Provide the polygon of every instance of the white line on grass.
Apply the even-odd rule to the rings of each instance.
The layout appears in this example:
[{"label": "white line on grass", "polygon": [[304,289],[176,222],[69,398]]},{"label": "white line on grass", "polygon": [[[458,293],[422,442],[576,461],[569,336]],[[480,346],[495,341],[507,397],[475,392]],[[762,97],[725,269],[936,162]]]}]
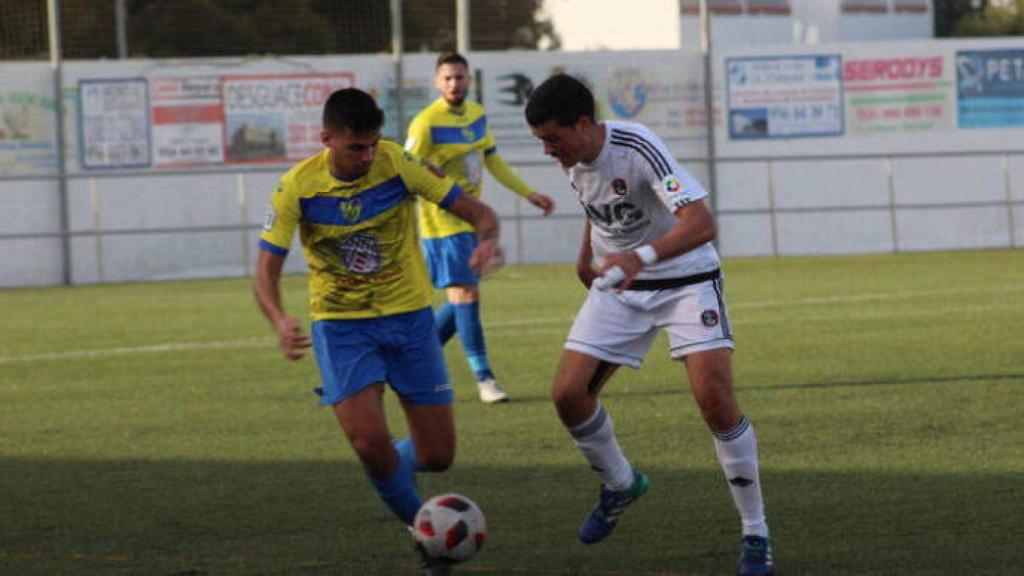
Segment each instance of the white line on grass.
[{"label": "white line on grass", "polygon": [[[174,342],[155,345],[55,352],[16,356],[0,356],[0,364],[40,362],[139,354],[198,350],[259,348],[272,346],[277,342],[271,336],[231,340]],[[902,300],[933,296],[952,296],[970,294],[1024,292],[1024,286],[995,286],[983,288],[931,290],[927,291],[880,293],[827,297],[817,297],[732,304],[731,309],[752,309],[778,307],[795,307],[870,301]],[[857,310],[847,314],[817,315],[801,316],[801,322],[846,320],[865,320],[881,318],[897,318],[939,316],[955,312],[961,316],[967,313],[1000,310],[1020,310],[1024,304],[1005,303],[996,305],[964,306],[933,308],[926,310],[890,311],[881,312]],[[529,317],[490,322],[486,325],[490,328],[527,328],[522,333],[535,333],[562,330],[574,320],[573,316]],[[755,325],[793,322],[791,317],[784,318],[744,319],[732,320],[733,325]]]}]

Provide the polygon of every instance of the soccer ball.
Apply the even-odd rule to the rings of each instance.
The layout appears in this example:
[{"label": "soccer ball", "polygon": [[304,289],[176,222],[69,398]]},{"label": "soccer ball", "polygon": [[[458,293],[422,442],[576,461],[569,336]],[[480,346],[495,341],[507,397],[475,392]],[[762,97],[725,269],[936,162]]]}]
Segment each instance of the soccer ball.
[{"label": "soccer ball", "polygon": [[486,537],[486,526],[484,516],[478,505],[466,496],[451,493],[432,497],[422,505],[415,517],[412,534],[414,538],[423,548],[427,556],[436,559],[443,559],[454,563],[466,561],[475,555],[482,547]]}]

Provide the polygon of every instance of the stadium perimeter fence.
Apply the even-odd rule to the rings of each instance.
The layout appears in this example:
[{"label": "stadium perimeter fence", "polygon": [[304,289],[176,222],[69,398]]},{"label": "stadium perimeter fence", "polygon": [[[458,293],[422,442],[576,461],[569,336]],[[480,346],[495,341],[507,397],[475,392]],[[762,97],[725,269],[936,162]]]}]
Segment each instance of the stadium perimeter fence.
[{"label": "stadium perimeter fence", "polygon": [[[713,181],[722,252],[729,257],[1019,247],[1024,225],[1024,79],[1014,76],[1024,58],[1024,43],[1018,40],[946,41],[720,50],[710,60],[715,130],[708,134],[703,56],[683,50],[582,53],[507,49],[538,42],[539,29],[510,30],[504,39],[489,35],[468,52],[477,79],[475,97],[485,104],[501,151],[528,181],[559,199],[559,213],[546,219],[489,180],[484,198],[495,206],[505,223],[505,241],[512,263],[574,262],[584,213],[570,193],[560,170],[540,154],[521,117],[531,87],[556,69],[578,74],[594,87],[602,117],[642,121],[659,133],[684,165],[705,181]],[[402,141],[402,127],[433,95],[430,84],[435,51],[456,46],[454,3],[295,3],[255,19],[209,9],[215,2],[191,3],[224,28],[218,38],[196,38],[195,46],[240,45],[259,37],[274,56],[191,54],[185,58],[132,50],[133,40],[156,34],[189,35],[188,14],[156,13],[152,3],[114,3],[92,16],[112,23],[106,36],[64,26],[47,41],[39,17],[47,2],[21,3],[15,13],[5,6],[3,56],[11,61],[0,74],[0,195],[6,208],[0,216],[0,286],[75,284],[248,274],[266,200],[278,176],[310,147],[308,134],[291,151],[285,143],[264,141],[273,122],[294,133],[308,127],[320,104],[259,112],[263,120],[246,133],[246,112],[225,103],[224,91],[291,81],[315,92],[352,83],[375,93],[388,114],[387,136]],[[52,44],[87,60],[38,62]],[[73,10],[90,8],[63,1],[61,20],[82,17]],[[244,24],[281,20],[279,28],[246,30]],[[480,18],[506,17],[493,9],[469,12]],[[242,128],[248,148],[230,145]],[[302,259],[291,258],[288,270],[302,271]],[[323,21],[345,29],[324,31]]]}]

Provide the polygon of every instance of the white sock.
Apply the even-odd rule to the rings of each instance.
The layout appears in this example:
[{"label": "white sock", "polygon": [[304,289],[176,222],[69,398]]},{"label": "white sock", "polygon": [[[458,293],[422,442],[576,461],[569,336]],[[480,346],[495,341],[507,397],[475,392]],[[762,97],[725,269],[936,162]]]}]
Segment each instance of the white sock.
[{"label": "white sock", "polygon": [[769,536],[766,522],[758,468],[757,440],[753,427],[744,415],[735,427],[727,431],[714,433],[716,454],[728,482],[735,505],[741,517],[743,535]]},{"label": "white sock", "polygon": [[600,475],[604,483],[610,490],[619,491],[628,489],[633,483],[633,469],[624,456],[615,436],[612,420],[599,402],[596,411],[585,421],[569,430],[577,447],[583,454],[591,465]]}]

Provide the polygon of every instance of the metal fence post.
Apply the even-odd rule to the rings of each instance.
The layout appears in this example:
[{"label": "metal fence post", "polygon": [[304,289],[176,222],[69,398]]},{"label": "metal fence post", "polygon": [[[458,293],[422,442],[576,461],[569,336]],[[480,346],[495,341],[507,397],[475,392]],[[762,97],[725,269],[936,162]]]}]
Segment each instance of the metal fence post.
[{"label": "metal fence post", "polygon": [[891,231],[893,247],[893,253],[900,253],[899,243],[898,220],[896,206],[894,172],[893,160],[891,156],[887,156],[884,160],[887,177],[887,182],[891,223]]},{"label": "metal fence post", "polygon": [[1012,193],[1012,188],[1011,175],[1009,165],[1008,155],[1003,153],[1002,158],[1003,177],[1006,200],[1007,215],[1009,230],[1009,242],[1011,248],[1017,248],[1016,233],[1016,224],[1014,214],[1014,205]]},{"label": "metal fence post", "polygon": [[397,124],[396,122],[397,133],[396,137],[399,142],[404,141],[405,126],[404,111],[404,98],[403,59],[404,43],[402,15],[402,0],[390,0],[392,36],[392,58],[394,63],[396,106]]},{"label": "metal fence post", "polygon": [[53,74],[53,93],[55,109],[55,155],[56,153],[60,220],[60,231],[62,251],[62,283],[69,286],[72,282],[72,277],[68,185],[65,160],[66,154],[64,135],[64,108],[63,97],[62,52],[60,26],[60,0],[47,0],[50,55],[50,63]]}]

